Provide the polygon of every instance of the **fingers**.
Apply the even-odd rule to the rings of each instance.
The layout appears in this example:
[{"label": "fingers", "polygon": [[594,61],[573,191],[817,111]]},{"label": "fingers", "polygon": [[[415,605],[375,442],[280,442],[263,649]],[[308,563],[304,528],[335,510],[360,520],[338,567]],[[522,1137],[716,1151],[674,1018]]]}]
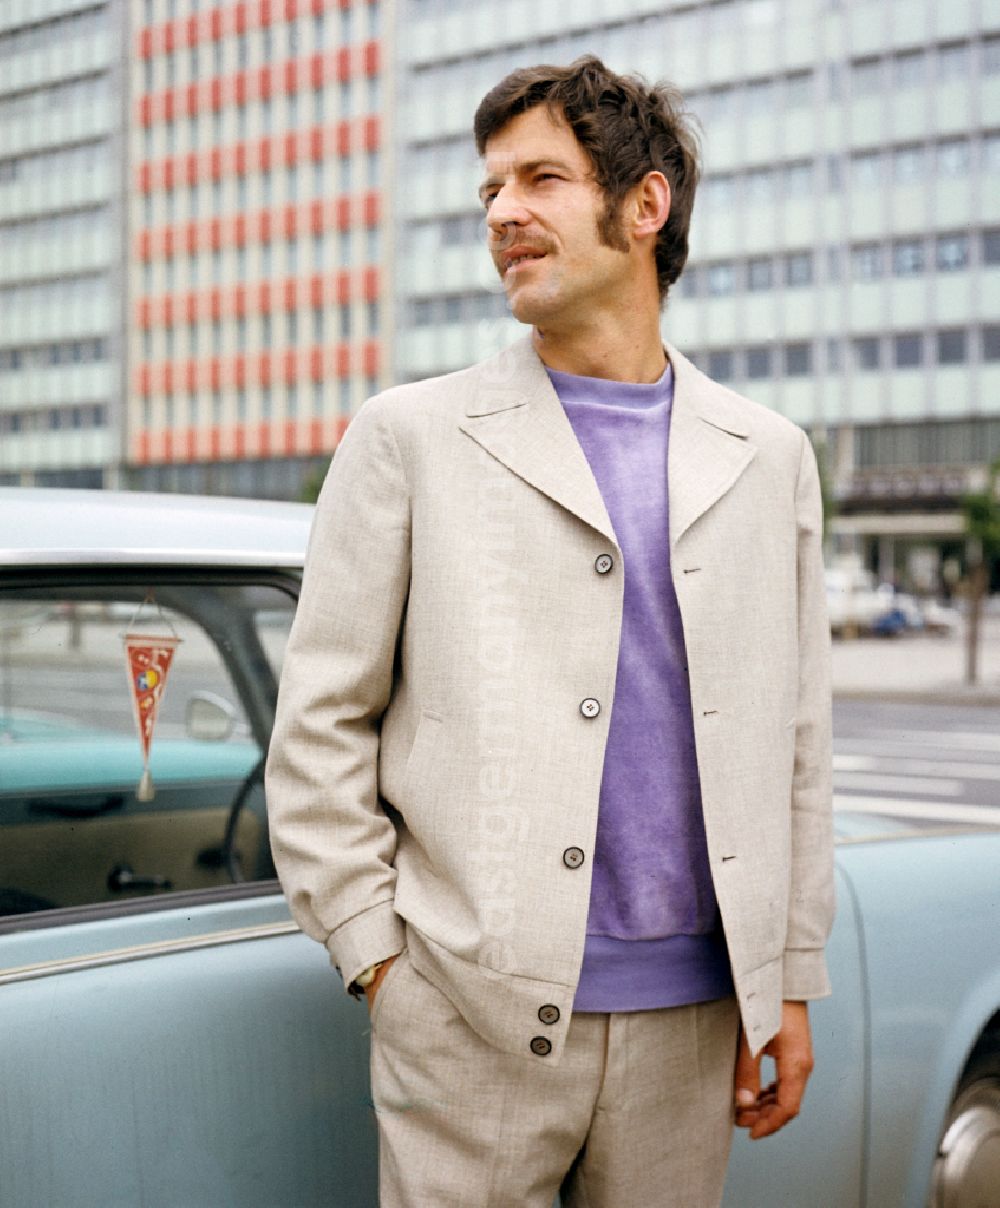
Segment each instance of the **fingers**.
[{"label": "fingers", "polygon": [[740,1127],[752,1128],[757,1121],[760,1108],[760,1054],[755,1058],[751,1056],[745,1035],[741,1032],[734,1077],[735,1124]]},{"label": "fingers", "polygon": [[365,992],[365,998],[369,1013],[371,1014],[375,999],[382,982],[392,964],[397,959],[396,955],[388,958],[379,965],[374,979]]},{"label": "fingers", "polygon": [[812,1046],[805,1003],[785,1003],[783,1007],[783,1022],[781,1030],[764,1049],[775,1059],[777,1082],[760,1094],[755,1116],[750,1126],[750,1139],[756,1140],[776,1133],[799,1114],[807,1082],[813,1068]]}]

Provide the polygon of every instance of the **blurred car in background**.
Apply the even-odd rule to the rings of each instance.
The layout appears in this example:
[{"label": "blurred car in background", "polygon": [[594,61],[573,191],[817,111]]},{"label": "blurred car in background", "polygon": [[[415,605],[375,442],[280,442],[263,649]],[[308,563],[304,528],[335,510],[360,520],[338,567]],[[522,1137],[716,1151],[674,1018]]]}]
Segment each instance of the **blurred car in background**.
[{"label": "blurred car in background", "polygon": [[[75,1208],[373,1208],[377,1204],[375,1115],[369,1094],[367,1012],[344,993],[321,947],[298,932],[272,875],[261,779],[284,647],[295,605],[311,514],[303,505],[121,494],[0,490],[0,862],[0,1063],[4,1124],[0,1132],[0,1206],[71,1205]],[[1000,1109],[1000,809],[978,814],[954,818],[838,813],[838,914],[829,949],[834,995],[811,1008],[817,1063],[801,1116],[778,1136],[754,1145],[737,1136],[727,1186],[726,1207],[975,1208],[996,1203]],[[136,791],[143,773],[121,640],[129,628],[179,637],[152,745],[153,800]]]},{"label": "blurred car in background", "polygon": [[852,562],[827,568],[825,573],[827,604],[832,634],[839,637],[870,635],[891,637],[907,633],[924,633],[949,637],[958,631],[962,619],[957,610],[932,599],[920,599],[910,594],[898,591],[890,584],[877,584],[873,574]]}]

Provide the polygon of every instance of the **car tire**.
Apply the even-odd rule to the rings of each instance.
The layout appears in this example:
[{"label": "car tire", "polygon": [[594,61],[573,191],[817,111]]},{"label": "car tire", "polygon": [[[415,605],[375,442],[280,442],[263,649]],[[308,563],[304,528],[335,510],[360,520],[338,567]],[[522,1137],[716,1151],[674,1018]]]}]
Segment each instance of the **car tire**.
[{"label": "car tire", "polygon": [[971,1058],[950,1107],[934,1164],[928,1208],[996,1208],[1000,1186],[1000,1036],[993,1035],[984,1039]]}]

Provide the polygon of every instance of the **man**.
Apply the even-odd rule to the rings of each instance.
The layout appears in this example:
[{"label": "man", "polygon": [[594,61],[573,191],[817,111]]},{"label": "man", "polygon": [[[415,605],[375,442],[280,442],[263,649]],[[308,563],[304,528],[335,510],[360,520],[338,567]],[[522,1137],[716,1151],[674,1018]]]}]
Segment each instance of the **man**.
[{"label": "man", "polygon": [[[531,327],[530,339],[470,370],[388,391],[363,406],[341,444],[319,501],[297,617],[286,656],[267,779],[275,860],[295,916],[370,1007],[382,1205],[548,1208],[559,1185],[569,1206],[714,1205],[720,1201],[733,1120],[761,1138],[795,1116],[812,1063],[806,1001],[829,992],[823,954],[832,914],[829,679],[818,478],[808,439],[788,421],[711,382],[660,337],[660,307],[683,266],[698,168],[694,141],[673,93],[612,73],[590,56],[569,66],[517,70],[486,95],[474,119],[491,253],[514,316]],[[775,1056],[777,1085],[760,1089],[761,1051]]]}]

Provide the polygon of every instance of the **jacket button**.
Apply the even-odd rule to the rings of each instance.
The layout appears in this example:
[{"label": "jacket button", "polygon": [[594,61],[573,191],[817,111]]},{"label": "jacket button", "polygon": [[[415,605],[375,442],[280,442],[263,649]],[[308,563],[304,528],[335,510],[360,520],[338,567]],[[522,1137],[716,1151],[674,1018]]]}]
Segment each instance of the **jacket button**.
[{"label": "jacket button", "polygon": [[573,869],[579,868],[584,862],[585,856],[583,850],[578,847],[573,846],[566,849],[563,854],[563,861],[566,867]]},{"label": "jacket button", "polygon": [[598,700],[594,698],[585,698],[580,704],[580,711],[584,717],[591,719],[596,717],[600,711],[600,704]]},{"label": "jacket button", "polygon": [[610,572],[614,566],[614,561],[611,555],[605,553],[598,556],[595,561],[595,568],[598,574],[604,575]]},{"label": "jacket button", "polygon": [[560,1012],[558,1007],[553,1004],[545,1004],[538,1009],[538,1018],[543,1024],[550,1025],[554,1024],[560,1019]]},{"label": "jacket button", "polygon": [[551,1051],[552,1047],[551,1043],[546,1037],[540,1036],[536,1036],[531,1039],[530,1048],[535,1055],[542,1056],[548,1055]]}]

